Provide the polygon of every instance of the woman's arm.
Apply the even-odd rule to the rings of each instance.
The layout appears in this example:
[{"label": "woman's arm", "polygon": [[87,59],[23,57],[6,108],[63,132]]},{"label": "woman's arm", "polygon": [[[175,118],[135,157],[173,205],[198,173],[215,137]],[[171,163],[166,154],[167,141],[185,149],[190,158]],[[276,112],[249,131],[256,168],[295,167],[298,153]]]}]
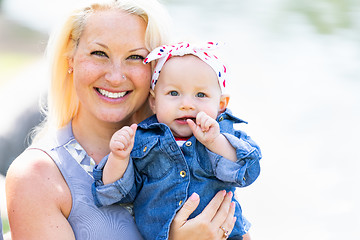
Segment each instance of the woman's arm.
[{"label": "woman's arm", "polygon": [[200,201],[199,195],[193,193],[176,215],[171,225],[169,239],[172,240],[181,240],[185,239],[190,240],[213,240],[224,239],[224,232],[220,227],[225,228],[230,234],[234,226],[236,219],[234,216],[235,206],[231,201],[232,197],[232,192],[219,191],[215,196],[203,211],[203,212],[193,219],[188,220],[189,216],[197,207]]},{"label": "woman's arm", "polygon": [[22,239],[50,239],[54,240],[59,239],[75,239],[72,229],[66,218],[69,214],[71,209],[71,195],[68,187],[57,167],[50,157],[39,150],[27,150],[14,161],[7,172],[6,181],[6,197],[9,221],[11,230],[11,235],[13,240]]}]

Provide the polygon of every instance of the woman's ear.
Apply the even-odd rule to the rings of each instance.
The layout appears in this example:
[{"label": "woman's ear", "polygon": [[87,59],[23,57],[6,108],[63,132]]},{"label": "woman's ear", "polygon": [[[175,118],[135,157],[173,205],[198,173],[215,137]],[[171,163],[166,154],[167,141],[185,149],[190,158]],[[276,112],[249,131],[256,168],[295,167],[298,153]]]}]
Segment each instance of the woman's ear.
[{"label": "woman's ear", "polygon": [[73,62],[73,57],[70,57],[66,60],[68,60],[68,67],[69,69],[73,69],[73,65],[74,61]]},{"label": "woman's ear", "polygon": [[155,93],[152,89],[150,90],[149,101],[150,107],[154,114],[156,114],[155,101]]},{"label": "woman's ear", "polygon": [[228,105],[230,97],[228,94],[223,94],[222,96],[221,94],[219,108],[219,112],[224,112],[226,109]]}]

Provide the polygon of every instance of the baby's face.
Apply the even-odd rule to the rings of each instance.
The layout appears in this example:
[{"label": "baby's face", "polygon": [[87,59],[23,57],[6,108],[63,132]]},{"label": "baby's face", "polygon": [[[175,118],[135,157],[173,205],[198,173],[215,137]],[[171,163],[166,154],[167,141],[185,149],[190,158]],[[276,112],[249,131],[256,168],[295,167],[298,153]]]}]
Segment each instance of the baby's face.
[{"label": "baby's face", "polygon": [[154,91],[156,99],[152,99],[152,109],[157,115],[158,122],[164,123],[169,126],[175,137],[188,137],[193,134],[185,119],[190,119],[195,120],[197,114],[202,111],[215,119],[222,107],[221,100],[221,91],[216,74],[210,66],[195,56],[189,55],[179,57],[172,57],[166,62],[162,69]]}]

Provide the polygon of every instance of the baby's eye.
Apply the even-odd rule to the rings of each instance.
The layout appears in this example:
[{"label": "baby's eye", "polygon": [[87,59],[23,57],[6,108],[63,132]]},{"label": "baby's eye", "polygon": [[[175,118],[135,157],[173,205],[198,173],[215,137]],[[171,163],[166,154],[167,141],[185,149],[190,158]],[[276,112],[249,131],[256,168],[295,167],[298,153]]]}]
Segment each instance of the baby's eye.
[{"label": "baby's eye", "polygon": [[176,91],[171,91],[170,90],[169,95],[173,96],[177,96],[180,94]]},{"label": "baby's eye", "polygon": [[204,98],[206,96],[205,93],[200,92],[196,94],[197,97]]},{"label": "baby's eye", "polygon": [[102,57],[108,57],[108,56],[105,52],[101,51],[94,51],[90,53],[92,54],[90,55],[94,55]]}]

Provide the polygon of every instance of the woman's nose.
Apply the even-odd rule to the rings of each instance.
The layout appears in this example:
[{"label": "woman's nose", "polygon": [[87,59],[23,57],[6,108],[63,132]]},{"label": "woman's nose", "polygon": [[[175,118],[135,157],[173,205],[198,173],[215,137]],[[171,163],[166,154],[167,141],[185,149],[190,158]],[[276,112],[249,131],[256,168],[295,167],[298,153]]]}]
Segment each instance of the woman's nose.
[{"label": "woman's nose", "polygon": [[126,81],[126,75],[124,71],[124,69],[121,65],[121,64],[112,65],[108,72],[105,75],[105,77],[106,81],[107,81],[113,85],[117,85],[121,84],[125,79]]}]

